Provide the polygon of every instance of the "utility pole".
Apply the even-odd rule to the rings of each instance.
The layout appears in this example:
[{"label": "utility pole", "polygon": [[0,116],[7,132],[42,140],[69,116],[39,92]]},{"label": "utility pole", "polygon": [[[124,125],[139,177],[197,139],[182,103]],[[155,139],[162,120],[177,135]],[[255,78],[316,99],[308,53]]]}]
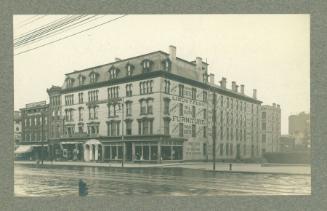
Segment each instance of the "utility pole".
[{"label": "utility pole", "polygon": [[43,126],[44,122],[44,114],[42,110],[41,112],[41,163],[43,166],[44,155],[43,151],[44,145],[44,139],[43,141],[44,137],[44,124]]},{"label": "utility pole", "polygon": [[124,167],[125,153],[125,149],[124,134],[124,123],[123,125],[124,117],[124,98],[122,98],[121,108],[122,112],[122,120],[121,118],[122,128],[121,126],[122,130],[122,167]]},{"label": "utility pole", "polygon": [[213,122],[212,131],[213,147],[213,169],[215,172],[216,160],[216,94],[214,88],[212,89],[213,91],[213,114],[212,118]]}]

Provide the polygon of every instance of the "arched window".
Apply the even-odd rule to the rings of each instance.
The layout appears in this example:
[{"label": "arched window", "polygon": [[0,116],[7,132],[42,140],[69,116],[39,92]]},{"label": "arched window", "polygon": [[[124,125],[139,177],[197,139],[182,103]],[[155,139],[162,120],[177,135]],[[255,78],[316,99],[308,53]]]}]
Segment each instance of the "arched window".
[{"label": "arched window", "polygon": [[127,76],[132,76],[133,74],[134,66],[132,64],[128,63],[127,62],[126,67]]},{"label": "arched window", "polygon": [[146,73],[151,71],[151,69],[153,62],[148,59],[146,59],[142,61],[141,64],[143,68],[143,73]]},{"label": "arched window", "polygon": [[98,73],[96,73],[92,71],[89,76],[90,78],[90,83],[96,83],[98,78]]},{"label": "arched window", "polygon": [[168,58],[164,60],[163,59],[162,64],[163,70],[168,72],[171,71],[171,62]]},{"label": "arched window", "polygon": [[116,79],[118,77],[119,69],[113,66],[109,69],[109,79]]},{"label": "arched window", "polygon": [[79,85],[83,85],[85,80],[85,76],[84,76],[80,74],[78,77]]}]

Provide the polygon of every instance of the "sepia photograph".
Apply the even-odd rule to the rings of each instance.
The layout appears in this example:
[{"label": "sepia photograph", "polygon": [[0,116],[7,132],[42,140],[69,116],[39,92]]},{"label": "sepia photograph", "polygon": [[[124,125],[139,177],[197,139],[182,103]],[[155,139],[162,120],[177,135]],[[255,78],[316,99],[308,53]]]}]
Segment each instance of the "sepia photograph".
[{"label": "sepia photograph", "polygon": [[13,15],[14,133],[14,193],[15,197],[94,196],[190,196],[311,195],[310,67],[310,14],[226,14],[140,15],[128,14],[114,15],[86,14],[48,15],[28,15]]}]

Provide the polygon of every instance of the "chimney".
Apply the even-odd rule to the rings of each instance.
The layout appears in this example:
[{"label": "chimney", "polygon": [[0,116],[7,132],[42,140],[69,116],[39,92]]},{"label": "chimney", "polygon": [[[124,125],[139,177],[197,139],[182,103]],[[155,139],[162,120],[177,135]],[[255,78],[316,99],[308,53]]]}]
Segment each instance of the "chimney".
[{"label": "chimney", "polygon": [[121,61],[121,59],[117,57],[115,58],[115,62]]},{"label": "chimney", "polygon": [[273,103],[273,107],[276,107],[276,103]]},{"label": "chimney", "polygon": [[232,91],[236,91],[236,82],[234,81],[232,81]]},{"label": "chimney", "polygon": [[244,94],[244,88],[245,88],[243,84],[242,83],[240,87],[241,89],[241,94],[245,95]]},{"label": "chimney", "polygon": [[176,47],[172,45],[170,45],[169,48],[169,58],[172,62],[176,60]]},{"label": "chimney", "polygon": [[214,84],[215,82],[215,75],[211,73],[210,72],[209,78],[209,82],[210,84]]},{"label": "chimney", "polygon": [[202,58],[200,57],[196,57],[196,70],[198,71],[202,71]]},{"label": "chimney", "polygon": [[223,88],[227,88],[226,87],[227,80],[224,76],[220,82],[221,85],[219,85]]},{"label": "chimney", "polygon": [[280,105],[278,104],[277,103],[277,108],[281,109],[280,108]]},{"label": "chimney", "polygon": [[256,99],[257,99],[257,90],[255,89],[253,89],[253,98]]}]

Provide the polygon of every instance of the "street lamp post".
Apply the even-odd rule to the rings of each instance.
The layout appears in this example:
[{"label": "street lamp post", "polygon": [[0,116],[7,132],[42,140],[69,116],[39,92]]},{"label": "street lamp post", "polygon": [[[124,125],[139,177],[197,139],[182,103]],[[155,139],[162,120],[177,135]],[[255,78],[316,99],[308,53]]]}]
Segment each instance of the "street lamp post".
[{"label": "street lamp post", "polygon": [[124,134],[124,123],[123,125],[124,117],[124,98],[122,98],[121,107],[122,116],[121,121],[122,125],[121,129],[122,127],[122,136],[121,140],[122,144],[122,167],[124,167],[125,155],[125,149]]},{"label": "street lamp post", "polygon": [[213,169],[215,172],[216,160],[216,94],[214,90],[214,87],[213,89],[213,114],[212,118],[213,122],[212,130],[213,146]]}]

